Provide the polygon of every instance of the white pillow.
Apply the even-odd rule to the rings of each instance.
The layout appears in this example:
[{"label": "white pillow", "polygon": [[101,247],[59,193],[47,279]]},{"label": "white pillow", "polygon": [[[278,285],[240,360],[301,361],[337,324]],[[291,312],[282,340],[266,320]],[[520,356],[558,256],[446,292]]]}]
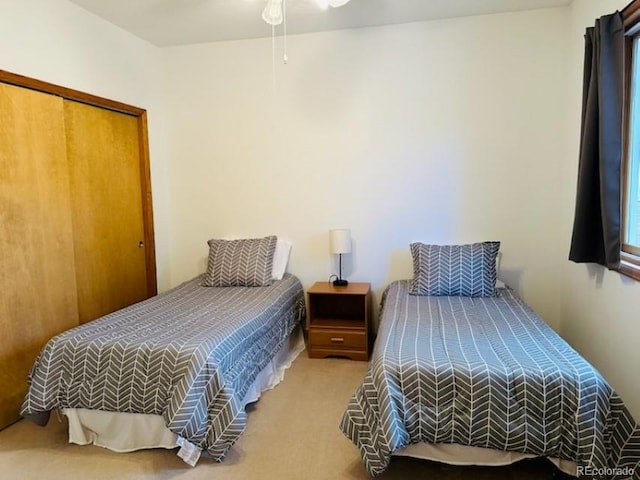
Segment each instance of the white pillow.
[{"label": "white pillow", "polygon": [[[500,265],[502,254],[502,252],[498,252],[498,254],[496,258],[496,271],[499,275],[500,269]],[[498,279],[496,281],[496,288],[505,288],[506,286],[504,282]]]},{"label": "white pillow", "polygon": [[278,236],[273,258],[272,275],[273,280],[281,280],[286,270],[291,249],[292,243]]}]

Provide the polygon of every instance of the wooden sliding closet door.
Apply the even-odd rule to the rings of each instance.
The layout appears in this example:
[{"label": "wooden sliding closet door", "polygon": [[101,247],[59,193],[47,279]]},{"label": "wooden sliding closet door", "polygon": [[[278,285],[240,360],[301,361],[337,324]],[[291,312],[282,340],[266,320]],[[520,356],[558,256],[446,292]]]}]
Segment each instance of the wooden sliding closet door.
[{"label": "wooden sliding closet door", "polygon": [[141,170],[138,119],[131,115],[68,100],[64,104],[68,160],[69,164],[73,220],[73,237],[80,323],[86,322],[150,297],[147,290],[147,270],[144,239],[143,200],[141,189]]},{"label": "wooden sliding closet door", "polygon": [[0,83],[0,428],[19,420],[19,409],[26,392],[28,373],[43,344],[54,335],[78,324],[70,193],[64,130],[63,100],[59,97]]}]

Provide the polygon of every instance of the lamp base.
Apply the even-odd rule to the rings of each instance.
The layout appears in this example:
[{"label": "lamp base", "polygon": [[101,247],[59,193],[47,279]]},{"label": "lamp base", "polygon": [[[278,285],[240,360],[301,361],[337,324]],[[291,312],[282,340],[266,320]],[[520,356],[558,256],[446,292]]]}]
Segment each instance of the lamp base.
[{"label": "lamp base", "polygon": [[333,281],[333,286],[346,286],[348,285],[348,281],[344,279],[337,279]]}]

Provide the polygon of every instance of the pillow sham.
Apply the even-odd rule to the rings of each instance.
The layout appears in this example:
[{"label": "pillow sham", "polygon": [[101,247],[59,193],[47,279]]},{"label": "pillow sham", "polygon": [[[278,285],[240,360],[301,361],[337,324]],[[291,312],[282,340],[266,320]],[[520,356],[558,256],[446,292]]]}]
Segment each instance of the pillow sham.
[{"label": "pillow sham", "polygon": [[459,245],[432,245],[415,242],[410,245],[413,262],[414,277],[409,286],[409,294],[414,295],[487,297],[496,295],[496,260],[500,247],[500,241],[488,241],[478,243]]},{"label": "pillow sham", "polygon": [[207,242],[209,246],[209,253],[207,270],[202,282],[202,286],[211,287],[226,287],[235,286],[258,287],[272,285],[272,271],[274,254],[277,240],[277,236],[268,236],[263,238],[230,240],[212,239]]}]

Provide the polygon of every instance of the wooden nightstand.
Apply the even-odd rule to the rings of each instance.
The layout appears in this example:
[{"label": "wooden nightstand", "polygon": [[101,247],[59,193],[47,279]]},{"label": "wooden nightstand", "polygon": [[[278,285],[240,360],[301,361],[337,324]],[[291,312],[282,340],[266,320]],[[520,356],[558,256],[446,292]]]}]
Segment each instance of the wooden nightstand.
[{"label": "wooden nightstand", "polygon": [[340,287],[335,287],[329,282],[316,282],[307,292],[307,315],[309,335],[309,358],[323,358],[329,356],[342,356],[357,360],[367,361],[369,356],[369,339],[368,328],[370,312],[370,283],[350,283],[346,286]]}]

